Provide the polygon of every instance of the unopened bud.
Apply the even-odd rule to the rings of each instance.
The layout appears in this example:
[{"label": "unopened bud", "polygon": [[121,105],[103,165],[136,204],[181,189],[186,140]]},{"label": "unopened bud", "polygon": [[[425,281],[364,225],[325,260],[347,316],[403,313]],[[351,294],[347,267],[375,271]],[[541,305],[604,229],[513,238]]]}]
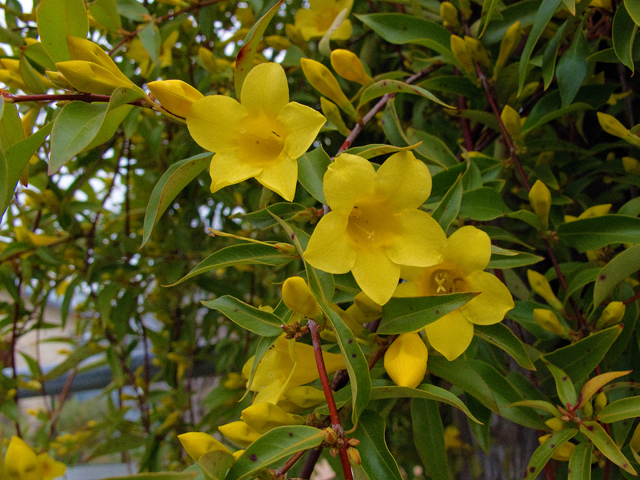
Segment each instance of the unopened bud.
[{"label": "unopened bud", "polygon": [[586,401],[582,406],[583,418],[587,420],[591,419],[593,417],[594,409],[592,404],[591,401]]},{"label": "unopened bud", "polygon": [[220,450],[230,453],[232,452],[223,444],[209,434],[201,432],[190,432],[178,435],[178,438],[185,450],[194,461],[198,462],[201,456],[211,451]]},{"label": "unopened bud", "polygon": [[223,383],[224,387],[230,390],[234,390],[239,389],[245,387],[247,380],[244,375],[234,372],[228,373],[228,379]]},{"label": "unopened bud", "polygon": [[334,102],[349,115],[353,117],[358,117],[355,109],[340,87],[337,80],[327,67],[320,63],[310,59],[302,58],[301,63],[302,69],[305,76],[311,85],[319,92]]},{"label": "unopened bud", "polygon": [[317,319],[322,318],[323,314],[313,294],[309,288],[305,280],[298,276],[288,278],[284,283],[282,289],[282,297],[284,302],[290,309],[303,315],[308,318]]},{"label": "unopened bud", "polygon": [[298,406],[305,409],[317,406],[325,401],[325,396],[322,390],[309,386],[297,386],[285,391],[284,396],[286,399]]},{"label": "unopened bud", "polygon": [[71,60],[77,60],[90,62],[98,65],[106,69],[112,74],[123,82],[131,83],[127,76],[122,73],[109,55],[100,46],[93,42],[79,37],[71,36],[67,36],[67,43]]},{"label": "unopened bud", "polygon": [[359,440],[355,438],[349,438],[347,439],[346,440],[347,444],[354,447],[358,446],[361,443],[360,440]]},{"label": "unopened bud", "polygon": [[608,214],[611,209],[612,204],[600,204],[602,205],[597,205],[587,208],[583,213],[579,215],[578,219],[593,218],[601,216]]},{"label": "unopened bud", "polygon": [[426,346],[418,333],[406,333],[398,336],[386,352],[384,358],[384,366],[388,374],[395,384],[399,386],[416,388],[422,381],[426,372],[428,356],[428,351]]},{"label": "unopened bud", "polygon": [[622,158],[623,167],[627,173],[634,175],[640,175],[640,162],[636,158],[626,156]]},{"label": "unopened bud", "polygon": [[350,465],[353,467],[357,467],[361,465],[361,458],[359,453],[357,449],[353,447],[348,447],[347,450],[347,456],[349,460]]},{"label": "unopened bud", "polygon": [[529,192],[528,196],[531,205],[534,211],[539,218],[543,226],[546,227],[549,222],[549,215],[551,204],[551,194],[547,186],[541,181],[537,180]]},{"label": "unopened bud", "polygon": [[[575,448],[575,444],[567,441],[562,444],[555,450],[551,456],[554,459],[560,461],[569,461],[572,453]],[[538,438],[540,445],[541,445],[547,441],[551,434],[547,434]]]},{"label": "unopened bud", "polygon": [[330,427],[325,428],[322,432],[323,441],[330,445],[334,445],[338,438],[338,437],[337,433]]},{"label": "unopened bud", "polygon": [[61,88],[68,90],[72,89],[72,87],[62,74],[58,72],[49,71],[45,71],[46,75],[49,79],[56,87]]},{"label": "unopened bud", "polygon": [[298,256],[297,248],[293,245],[285,243],[277,243],[273,245],[275,246],[273,247],[281,253],[291,256]]},{"label": "unopened bud", "polygon": [[633,451],[637,453],[640,451],[640,424],[638,424],[634,431],[632,438],[630,442],[630,446]]},{"label": "unopened bud", "polygon": [[475,78],[477,75],[473,61],[471,56],[467,49],[466,43],[464,39],[456,35],[452,35],[450,42],[452,52],[455,58],[465,72]]},{"label": "unopened bud", "polygon": [[373,301],[370,297],[363,292],[360,292],[355,296],[354,301],[355,304],[358,308],[365,316],[370,321],[376,320],[382,316],[382,306]]},{"label": "unopened bud", "polygon": [[611,115],[601,112],[597,112],[597,117],[600,124],[604,131],[614,136],[624,139],[632,134],[621,122]]},{"label": "unopened bud", "polygon": [[367,73],[363,65],[357,55],[348,50],[342,49],[337,49],[332,51],[330,59],[331,60],[331,64],[336,73],[347,80],[359,83],[364,86],[366,86],[372,83],[372,79]]},{"label": "unopened bud", "polygon": [[262,434],[249,427],[244,421],[237,421],[231,423],[219,426],[218,429],[220,433],[235,443],[242,446],[247,447],[261,436]]},{"label": "unopened bud", "polygon": [[533,309],[533,317],[537,325],[538,325],[545,330],[565,339],[570,339],[567,327],[561,324],[558,318],[552,311],[545,309]]},{"label": "unopened bud", "polygon": [[115,89],[122,87],[133,88],[134,84],[129,80],[124,80],[106,68],[93,62],[78,60],[72,60],[56,63],[56,68],[63,74],[65,79],[77,90],[83,92],[106,95],[112,94]]},{"label": "unopened bud", "polygon": [[596,324],[596,330],[600,330],[616,324],[620,323],[625,314],[626,308],[625,303],[618,301],[613,301],[608,304],[597,321]]},{"label": "unopened bud", "polygon": [[557,310],[562,311],[563,307],[561,303],[553,292],[549,283],[545,276],[533,270],[527,270],[527,275],[530,286],[532,290],[546,301],[552,307]]},{"label": "unopened bud", "polygon": [[252,405],[242,411],[241,418],[250,428],[260,433],[266,433],[272,429],[280,426],[291,425],[299,425],[304,423],[304,418],[298,415],[294,415],[286,412],[281,408],[274,404],[266,402],[261,402]]},{"label": "unopened bud", "polygon": [[350,132],[344,121],[341,116],[339,108],[332,102],[324,97],[320,98],[322,112],[325,116],[329,122],[330,122],[337,128],[338,132],[344,136],[348,136]]},{"label": "unopened bud", "polygon": [[458,10],[451,2],[445,1],[440,6],[440,15],[444,26],[453,28],[457,27],[460,23],[458,17]]},{"label": "unopened bud", "polygon": [[467,51],[473,60],[477,62],[487,70],[491,68],[491,62],[488,55],[487,51],[483,45],[480,41],[474,38],[466,35],[464,39]]},{"label": "unopened bud", "polygon": [[545,424],[550,428],[552,432],[555,432],[561,430],[565,427],[565,423],[562,420],[555,417],[553,417],[545,421]]},{"label": "unopened bud", "polygon": [[601,391],[596,396],[594,400],[594,414],[599,414],[606,406],[608,402],[607,398],[605,393]]},{"label": "unopened bud", "polygon": [[519,139],[521,135],[521,118],[519,114],[515,109],[508,105],[505,105],[501,114],[501,120],[504,125],[506,130],[513,140]]},{"label": "unopened bud", "polygon": [[495,77],[504,65],[519,43],[522,35],[520,22],[518,21],[509,27],[506,31],[501,43],[498,57],[495,64],[494,71],[494,75]]},{"label": "unopened bud", "polygon": [[190,85],[180,80],[165,80],[150,82],[146,85],[154,96],[166,110],[175,115],[182,117],[186,117],[190,110],[193,103],[205,96]]}]

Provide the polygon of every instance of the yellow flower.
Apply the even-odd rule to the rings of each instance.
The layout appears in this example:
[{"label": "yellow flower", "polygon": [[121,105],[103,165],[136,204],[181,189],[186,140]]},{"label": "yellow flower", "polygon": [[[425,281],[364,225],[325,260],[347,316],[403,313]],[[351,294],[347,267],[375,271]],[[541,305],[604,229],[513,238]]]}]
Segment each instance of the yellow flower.
[{"label": "yellow flower", "polygon": [[278,406],[268,402],[258,402],[253,404],[242,411],[241,418],[250,428],[262,434],[267,432],[276,427],[287,425],[297,425],[304,424],[304,418],[287,412]]},{"label": "yellow flower", "polygon": [[[319,377],[312,346],[293,341],[288,341],[282,336],[276,340],[273,347],[265,353],[256,369],[254,377],[249,389],[258,393],[253,403],[266,402],[276,404],[282,399],[286,390],[312,382]],[[331,373],[346,367],[342,355],[324,352],[323,356],[327,373]],[[252,357],[244,364],[243,373],[246,378],[250,378],[254,357]]]},{"label": "yellow flower", "polygon": [[294,276],[287,279],[284,283],[282,289],[282,298],[285,304],[293,311],[301,314],[306,317],[313,319],[322,318],[323,314],[313,294],[309,288],[305,280],[298,276]]},{"label": "yellow flower", "polygon": [[194,461],[198,462],[201,456],[211,451],[220,450],[231,453],[229,449],[215,438],[208,434],[203,432],[188,432],[177,436],[183,447]]},{"label": "yellow flower", "polygon": [[288,84],[284,70],[278,63],[269,63],[256,66],[248,73],[242,88],[241,103],[227,96],[218,95],[205,97],[193,103],[186,116],[187,125],[194,140],[205,149],[216,153],[212,160],[210,170],[212,178],[211,191],[215,192],[224,187],[255,177],[261,184],[290,201],[294,198],[297,179],[297,158],[304,154],[314,140],[325,121],[325,117],[311,108],[289,100]]},{"label": "yellow flower", "polygon": [[386,352],[384,358],[384,367],[388,374],[397,386],[416,388],[421,383],[426,372],[428,356],[428,351],[426,346],[418,333],[406,333],[398,336]]},{"label": "yellow flower", "polygon": [[66,466],[61,462],[55,460],[50,456],[46,453],[40,453],[37,457],[41,467],[42,473],[42,480],[52,480],[65,474],[66,472]]},{"label": "yellow flower", "polygon": [[417,160],[411,152],[400,152],[389,157],[376,173],[370,162],[359,156],[342,153],[329,167],[324,177],[323,188],[327,203],[332,210],[321,219],[311,237],[304,258],[313,266],[328,273],[341,274],[351,271],[360,288],[375,302],[380,305],[385,304],[393,294],[398,283],[401,266],[413,266],[426,267],[438,263],[441,258],[441,251],[446,243],[446,236],[437,222],[429,214],[417,208],[429,197],[431,189],[431,176],[425,164]]},{"label": "yellow flower", "polygon": [[529,201],[536,214],[544,226],[548,225],[549,214],[551,205],[551,194],[547,186],[541,181],[537,180],[529,192]]},{"label": "yellow flower", "polygon": [[453,233],[449,239],[440,264],[426,268],[404,268],[402,273],[407,282],[398,286],[395,295],[403,297],[436,295],[460,292],[482,292],[466,304],[425,327],[428,341],[434,349],[441,353],[449,360],[453,360],[463,353],[469,345],[473,337],[474,325],[490,325],[500,322],[506,313],[514,307],[513,299],[506,286],[492,274],[482,271],[487,267],[491,254],[490,238],[486,233],[472,226],[465,226]]},{"label": "yellow flower", "polygon": [[179,116],[186,117],[190,109],[194,102],[205,97],[201,93],[190,85],[180,80],[165,80],[161,81],[148,82],[147,86],[156,99],[160,102],[165,109],[174,114]]},{"label": "yellow flower", "polygon": [[[347,9],[347,16],[353,6],[353,0],[311,0],[309,3],[309,9],[300,9],[296,11],[294,19],[296,26],[306,41],[315,38],[319,38],[323,36],[333,23],[336,17],[342,10]],[[331,35],[331,40],[346,40],[350,38],[352,30],[351,22],[346,18],[341,24]]]},{"label": "yellow flower", "polygon": [[247,447],[261,436],[262,434],[254,430],[243,421],[237,421],[228,424],[222,425],[218,427],[219,431],[227,438],[240,446]]},{"label": "yellow flower", "polygon": [[4,480],[43,480],[43,475],[42,467],[38,459],[36,453],[19,437],[13,436],[10,442],[5,456],[4,465]]},{"label": "yellow flower", "polygon": [[[569,461],[573,452],[575,448],[575,444],[569,441],[566,441],[558,447],[551,456],[551,458],[560,461]],[[547,441],[551,434],[541,436],[538,440],[541,445]]]}]

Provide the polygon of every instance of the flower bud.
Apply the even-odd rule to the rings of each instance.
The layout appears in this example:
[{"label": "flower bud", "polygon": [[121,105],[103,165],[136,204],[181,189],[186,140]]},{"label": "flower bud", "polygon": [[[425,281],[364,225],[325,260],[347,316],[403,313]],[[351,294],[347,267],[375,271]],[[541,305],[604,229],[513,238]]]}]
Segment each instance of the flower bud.
[{"label": "flower bud", "polygon": [[596,396],[594,400],[594,414],[596,415],[600,413],[606,406],[608,402],[606,395],[603,391],[600,391]]},{"label": "flower bud", "polygon": [[469,52],[468,52],[466,43],[464,39],[456,35],[452,35],[450,41],[452,53],[457,61],[466,73],[470,75],[475,78],[477,74],[473,60]]},{"label": "flower bud", "polygon": [[494,75],[495,77],[504,65],[519,43],[522,35],[520,22],[518,21],[509,27],[506,31],[501,43],[498,57],[495,64],[494,71]]},{"label": "flower bud", "polygon": [[632,438],[630,442],[630,446],[633,451],[637,453],[640,451],[640,424],[638,424],[638,425],[634,431]]},{"label": "flower bud", "polygon": [[621,122],[611,115],[601,112],[597,112],[597,117],[600,124],[604,131],[614,136],[624,139],[632,134]]},{"label": "flower bud", "polygon": [[147,87],[163,107],[172,114],[182,117],[186,117],[194,102],[204,97],[204,95],[190,85],[180,80],[166,80],[162,81],[158,81],[148,82]]},{"label": "flower bud", "polygon": [[[550,457],[554,459],[560,461],[569,461],[572,453],[575,448],[575,444],[568,441],[566,441],[558,447]],[[540,445],[542,445],[549,438],[551,434],[547,434],[538,438]]]},{"label": "flower bud", "polygon": [[555,309],[560,311],[564,310],[562,304],[554,294],[548,281],[544,275],[532,270],[527,270],[527,275],[530,287],[534,292],[547,301],[548,304]]},{"label": "flower bud", "polygon": [[316,61],[310,59],[302,58],[301,63],[302,69],[305,76],[311,85],[322,94],[334,102],[349,115],[353,117],[358,117],[355,109],[343,92],[339,85],[337,80],[333,74],[322,64]]},{"label": "flower bud", "polygon": [[601,330],[610,326],[620,323],[626,311],[626,307],[624,303],[619,301],[613,301],[608,304],[597,321],[596,324],[596,330]]},{"label": "flower bud", "polygon": [[106,69],[117,78],[124,82],[131,83],[127,76],[122,73],[108,54],[98,45],[88,40],[82,38],[71,36],[67,36],[67,42],[71,60],[77,60],[90,62],[98,65]]},{"label": "flower bud", "polygon": [[528,196],[531,205],[535,213],[536,213],[544,227],[548,225],[550,206],[551,208],[551,193],[545,184],[541,181],[537,180],[529,192]]},{"label": "flower bud", "polygon": [[322,432],[323,441],[330,445],[334,445],[337,441],[338,437],[337,433],[330,427],[325,428]]},{"label": "flower bud", "polygon": [[521,119],[519,113],[509,105],[505,105],[501,114],[501,120],[512,139],[516,140],[520,138],[521,134]]},{"label": "flower bud", "polygon": [[358,451],[355,447],[348,447],[347,450],[347,455],[349,462],[352,467],[357,467],[361,465],[361,459],[360,455]]},{"label": "flower bud", "polygon": [[487,69],[491,69],[491,62],[488,55],[487,51],[483,45],[480,41],[474,38],[466,35],[464,39],[467,51],[473,60],[474,60]]},{"label": "flower bud", "polygon": [[453,28],[457,27],[460,23],[458,17],[458,9],[450,2],[446,1],[440,4],[440,15],[444,26]]},{"label": "flower bud", "polygon": [[596,205],[586,209],[583,213],[579,215],[578,219],[592,218],[597,217],[608,214],[613,204],[602,204],[600,205]]},{"label": "flower bud", "polygon": [[282,297],[284,302],[290,309],[303,315],[309,318],[316,319],[322,318],[323,314],[313,294],[309,288],[305,280],[298,276],[288,278],[284,283],[282,290]]},{"label": "flower bud", "polygon": [[297,386],[285,391],[284,396],[285,398],[301,408],[305,409],[317,406],[325,401],[325,396],[322,390],[309,386]]},{"label": "flower bud", "polygon": [[211,451],[220,450],[231,453],[230,449],[209,434],[202,432],[190,432],[179,435],[177,436],[183,447],[191,458],[196,462],[198,462],[201,456]]},{"label": "flower bud", "polygon": [[19,437],[13,436],[10,441],[9,445],[6,452],[4,463],[4,480],[41,480],[43,475],[41,465],[38,461],[36,453]]},{"label": "flower bud", "polygon": [[552,432],[555,432],[561,430],[565,427],[565,424],[561,419],[554,417],[551,418],[545,421],[545,424],[550,428]]},{"label": "flower bud", "polygon": [[290,244],[284,243],[276,243],[275,245],[274,243],[274,248],[280,252],[286,255],[297,257],[298,256],[298,252],[295,246]]},{"label": "flower bud", "polygon": [[241,418],[250,428],[262,434],[267,432],[276,427],[287,425],[299,425],[304,423],[304,419],[300,416],[291,414],[286,412],[276,405],[268,402],[261,402],[252,405],[242,411]]},{"label": "flower bud", "polygon": [[406,333],[398,336],[385,353],[384,360],[384,366],[388,374],[396,385],[415,388],[420,384],[424,377],[426,371],[428,355],[428,351],[426,346],[418,333]]},{"label": "flower bud", "polygon": [[622,158],[623,167],[627,173],[634,175],[640,175],[640,162],[636,158],[626,156]]},{"label": "flower bud", "polygon": [[133,88],[134,84],[129,80],[124,80],[104,67],[92,62],[80,60],[72,60],[56,63],[56,68],[63,74],[65,79],[77,90],[83,92],[105,95],[111,95],[115,89],[122,87]]},{"label": "flower bud", "polygon": [[325,116],[329,122],[331,122],[337,129],[339,133],[346,137],[349,135],[350,131],[343,120],[338,107],[332,102],[324,97],[320,98],[322,112]]},{"label": "flower bud", "polygon": [[583,417],[584,419],[589,420],[593,417],[594,409],[592,404],[590,400],[585,402],[584,403],[581,408],[582,409]]},{"label": "flower bud", "polygon": [[249,427],[244,421],[231,422],[231,423],[219,426],[218,429],[220,433],[235,443],[242,446],[247,447],[261,436],[262,434]]},{"label": "flower bud", "polygon": [[342,49],[336,49],[331,52],[331,56],[330,58],[331,64],[336,73],[347,80],[359,83],[364,86],[366,86],[372,83],[372,79],[367,73],[363,65],[357,55],[348,50]]},{"label": "flower bud", "polygon": [[533,318],[538,325],[545,330],[565,339],[570,339],[567,327],[561,324],[556,315],[552,311],[545,309],[533,309]]}]

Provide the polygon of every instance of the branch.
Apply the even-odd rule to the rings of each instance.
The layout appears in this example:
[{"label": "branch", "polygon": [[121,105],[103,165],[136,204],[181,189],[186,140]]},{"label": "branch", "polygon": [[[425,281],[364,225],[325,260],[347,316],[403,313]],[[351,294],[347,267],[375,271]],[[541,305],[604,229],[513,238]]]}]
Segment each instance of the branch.
[{"label": "branch", "polygon": [[[1,94],[5,102],[12,103],[35,102],[79,101],[89,103],[99,102],[108,103],[111,99],[111,95],[101,95],[89,93],[65,94],[44,94],[22,95],[12,94],[6,91],[1,91]],[[148,103],[142,99],[127,103],[130,105],[139,106],[143,107],[148,106]]]}]

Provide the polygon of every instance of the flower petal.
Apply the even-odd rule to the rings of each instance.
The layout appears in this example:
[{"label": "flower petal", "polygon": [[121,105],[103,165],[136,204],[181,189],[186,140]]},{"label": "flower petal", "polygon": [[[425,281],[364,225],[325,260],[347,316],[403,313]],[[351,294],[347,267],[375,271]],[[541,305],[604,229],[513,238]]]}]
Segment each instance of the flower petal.
[{"label": "flower petal", "polygon": [[399,231],[392,244],[387,247],[386,253],[393,262],[402,265],[421,267],[426,267],[434,265],[440,262],[447,243],[446,235],[438,223],[427,212],[416,210],[405,210],[395,217],[399,220]]},{"label": "flower petal", "polygon": [[454,360],[462,354],[470,344],[472,340],[474,331],[473,324],[466,319],[459,309],[424,327],[429,342],[433,348],[442,354],[450,361]]},{"label": "flower petal", "polygon": [[444,253],[444,260],[452,263],[458,266],[462,272],[469,274],[473,272],[484,270],[488,265],[491,255],[491,244],[490,237],[484,232],[472,226],[464,226],[453,233],[448,240],[448,246]]},{"label": "flower petal", "polygon": [[475,324],[482,325],[490,325],[500,322],[508,311],[514,308],[514,302],[511,294],[506,286],[495,276],[487,272],[478,271],[471,274],[467,279],[469,287],[472,291],[479,291],[483,293],[474,298],[461,308],[464,315],[467,320]]},{"label": "flower petal", "polygon": [[412,208],[417,208],[425,202],[431,193],[432,180],[427,165],[416,159],[412,152],[405,151],[394,154],[387,159],[378,170],[378,188],[384,196],[397,205],[399,209]]},{"label": "flower petal", "polygon": [[210,166],[210,174],[212,179],[211,188],[211,192],[213,193],[229,185],[236,184],[261,173],[262,167],[245,162],[240,159],[237,150],[233,149],[225,149],[215,154],[212,159]]},{"label": "flower petal", "polygon": [[272,164],[264,166],[261,173],[256,176],[256,180],[269,189],[275,192],[288,201],[293,201],[295,194],[298,170],[298,165],[296,160],[283,153],[277,161]]},{"label": "flower petal", "polygon": [[333,40],[347,40],[351,37],[352,31],[352,25],[349,19],[345,19],[336,30],[332,33],[330,38]]},{"label": "flower petal", "polygon": [[414,297],[421,296],[421,293],[416,282],[405,282],[398,285],[393,295],[395,297],[402,297],[400,298],[409,297]]},{"label": "flower petal", "polygon": [[205,97],[193,103],[186,117],[187,124],[190,134],[197,143],[206,150],[213,152],[235,147],[240,130],[241,122],[247,114],[246,109],[235,100],[226,96],[216,95]]},{"label": "flower petal", "polygon": [[354,206],[357,197],[373,194],[376,176],[376,172],[370,162],[363,158],[355,155],[345,154],[340,154],[328,168],[323,179],[323,190],[327,203],[333,211],[337,212],[343,215],[349,215]]},{"label": "flower petal", "polygon": [[366,294],[375,302],[380,305],[384,305],[392,296],[398,285],[400,273],[400,266],[394,263],[381,250],[358,250],[356,261],[352,271],[355,280],[362,291]]},{"label": "flower petal", "polygon": [[319,131],[326,121],[325,116],[310,107],[294,102],[289,102],[282,110],[277,118],[277,120],[286,131],[286,136],[284,149],[291,158],[296,159],[304,154],[311,145],[317,136]]},{"label": "flower petal", "polygon": [[248,73],[243,84],[241,94],[241,104],[250,112],[260,111],[273,118],[277,117],[281,111],[289,101],[289,92],[287,79],[283,67],[276,63],[264,63],[256,66]]},{"label": "flower petal", "polygon": [[316,268],[330,273],[339,274],[346,273],[352,270],[356,261],[356,250],[346,234],[346,230],[348,222],[348,217],[340,215],[334,212],[328,212],[320,221],[316,227],[310,239],[304,255],[305,260]]}]

